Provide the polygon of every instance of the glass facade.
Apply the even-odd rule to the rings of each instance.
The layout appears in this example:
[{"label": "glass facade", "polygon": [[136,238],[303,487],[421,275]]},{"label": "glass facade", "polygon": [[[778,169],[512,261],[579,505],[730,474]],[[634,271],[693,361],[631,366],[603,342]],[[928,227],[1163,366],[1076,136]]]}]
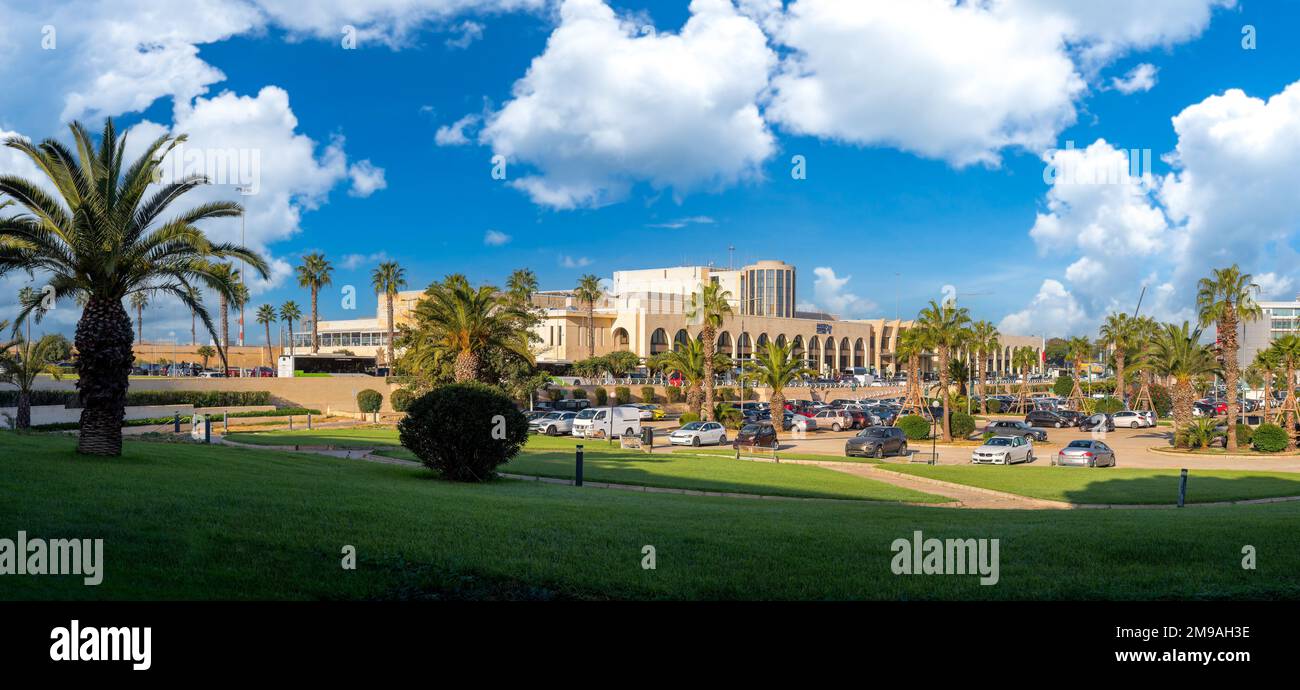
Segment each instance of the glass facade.
[{"label": "glass facade", "polygon": [[778,267],[754,266],[743,269],[740,277],[741,283],[741,293],[744,303],[741,313],[749,315],[790,318],[794,317],[795,289],[794,268],[780,263]]},{"label": "glass facade", "polygon": [[[320,348],[387,346],[387,333],[383,331],[349,331],[345,332],[319,332]],[[311,348],[311,332],[306,332],[294,333],[294,347],[299,348]]]}]

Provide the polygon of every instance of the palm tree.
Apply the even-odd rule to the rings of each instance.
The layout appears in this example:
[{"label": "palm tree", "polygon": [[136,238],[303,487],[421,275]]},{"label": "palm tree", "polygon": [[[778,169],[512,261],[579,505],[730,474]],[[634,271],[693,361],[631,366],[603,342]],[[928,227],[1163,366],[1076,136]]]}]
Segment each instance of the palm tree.
[{"label": "palm tree", "polygon": [[971,326],[971,339],[968,347],[975,352],[977,359],[976,374],[977,378],[978,394],[981,400],[981,415],[988,415],[984,384],[986,374],[988,355],[1000,348],[1000,334],[994,324],[983,320],[974,322]]},{"label": "palm tree", "polygon": [[[1238,419],[1237,387],[1239,375],[1237,329],[1238,323],[1256,320],[1263,315],[1262,310],[1254,298],[1261,288],[1254,283],[1251,275],[1242,273],[1237,265],[1213,270],[1212,278],[1203,278],[1198,282],[1197,307],[1201,326],[1205,327],[1212,323],[1216,325],[1217,337],[1222,355],[1222,369],[1227,395],[1226,414],[1230,424],[1235,424]],[[1226,449],[1230,451],[1237,449],[1236,434],[1228,434]]]},{"label": "palm tree", "polygon": [[1300,336],[1291,333],[1279,337],[1273,341],[1271,348],[1275,350],[1280,364],[1285,373],[1283,384],[1286,392],[1282,408],[1285,413],[1284,423],[1288,439],[1287,450],[1292,451],[1296,450],[1295,430],[1296,418],[1295,373],[1300,364]]},{"label": "palm tree", "polygon": [[241,347],[244,343],[245,331],[244,308],[251,299],[250,294],[245,283],[240,275],[231,296],[231,306],[239,311],[239,318],[238,322],[239,328],[237,342]]},{"label": "palm tree", "polygon": [[1156,372],[1170,379],[1175,427],[1175,444],[1185,444],[1185,440],[1180,438],[1178,431],[1185,430],[1192,420],[1192,409],[1194,394],[1193,381],[1202,376],[1212,375],[1219,370],[1212,348],[1200,342],[1202,332],[1200,328],[1193,328],[1185,320],[1182,325],[1166,324],[1156,335],[1151,345],[1151,361]]},{"label": "palm tree", "polygon": [[516,306],[501,297],[494,286],[486,285],[474,289],[466,281],[449,278],[443,282],[432,284],[415,309],[415,316],[423,331],[420,336],[430,347],[427,351],[430,357],[449,355],[454,356],[454,381],[461,382],[476,380],[483,357],[491,349],[500,350],[531,363],[533,359],[526,332],[518,327],[525,316]]},{"label": "palm tree", "polygon": [[202,358],[203,369],[207,370],[209,359],[216,355],[216,351],[209,345],[198,346],[195,353]]},{"label": "palm tree", "polygon": [[699,339],[688,339],[687,342],[657,356],[652,366],[669,374],[677,373],[681,377],[687,390],[687,402],[688,410],[698,415],[703,402],[702,383],[714,375],[730,369],[732,361],[723,353],[715,353],[713,360],[713,371],[706,376],[705,360],[706,346]]},{"label": "palm tree", "polygon": [[[192,322],[191,323],[191,345],[197,345],[197,337],[196,324],[197,316],[193,309],[190,309]],[[201,292],[197,288],[191,287],[186,289],[186,292],[193,302],[199,302],[201,299]]]},{"label": "palm tree", "polygon": [[922,310],[917,321],[917,327],[924,331],[927,339],[936,349],[939,357],[938,368],[943,405],[942,437],[945,442],[951,442],[951,401],[949,393],[949,359],[954,351],[962,348],[968,341],[970,320],[968,310],[948,301],[941,305],[931,299],[929,306]]},{"label": "palm tree", "polygon": [[[755,384],[769,387],[769,407],[774,428],[779,433],[782,427],[786,401],[783,391],[785,386],[806,375],[815,374],[813,370],[807,368],[801,360],[792,356],[792,348],[788,345],[779,345],[774,341],[769,341],[756,355],[751,364],[752,368],[746,371],[745,378]],[[705,344],[706,354],[710,348]]]},{"label": "palm tree", "polygon": [[387,343],[385,365],[392,371],[394,359],[394,299],[402,288],[406,286],[404,271],[396,261],[387,261],[380,264],[372,273],[372,285],[377,294],[383,294],[386,299],[387,327]]},{"label": "palm tree", "polygon": [[926,332],[919,328],[910,328],[902,331],[897,338],[895,350],[895,357],[901,362],[905,363],[907,374],[907,385],[904,400],[905,405],[914,403],[921,398],[921,382],[920,363],[922,357],[930,348]]},{"label": "palm tree", "polygon": [[1028,384],[1030,371],[1039,361],[1038,353],[1031,346],[1021,346],[1013,349],[1011,363],[1013,368],[1019,371],[1021,375],[1021,383],[1018,404],[1021,412],[1029,412],[1026,408],[1029,391]]},{"label": "palm tree", "polygon": [[[686,317],[701,324],[700,338],[705,345],[704,349],[705,371],[712,371],[716,349],[717,331],[721,326],[725,317],[732,314],[730,303],[732,295],[717,282],[711,281],[707,284],[701,284],[696,292],[691,295],[686,310]],[[714,376],[707,376],[704,382],[704,408],[706,421],[713,421],[715,382]]]},{"label": "palm tree", "polygon": [[1272,346],[1259,350],[1256,354],[1252,364],[1259,372],[1262,378],[1263,394],[1261,418],[1267,421],[1269,409],[1272,401],[1271,387],[1277,372],[1281,365],[1281,359],[1277,349]]},{"label": "palm tree", "polygon": [[322,253],[317,252],[303,256],[303,263],[296,268],[299,286],[310,289],[310,312],[312,325],[311,338],[311,351],[314,355],[319,350],[318,326],[318,299],[320,288],[331,285],[332,266]]},{"label": "palm tree", "polygon": [[1108,315],[1099,332],[1101,343],[1108,344],[1114,348],[1116,380],[1115,391],[1121,403],[1128,409],[1125,370],[1127,351],[1131,346],[1136,324],[1126,313],[1117,312]]},{"label": "palm tree", "polygon": [[1083,399],[1083,394],[1081,386],[1084,364],[1091,356],[1093,348],[1092,344],[1086,336],[1076,336],[1069,338],[1066,342],[1067,354],[1072,366],[1074,377],[1074,384],[1069,398],[1077,407],[1081,406]]},{"label": "palm tree", "polygon": [[581,277],[572,295],[578,302],[587,304],[588,338],[588,357],[594,357],[595,342],[594,319],[594,306],[596,301],[600,299],[604,292],[600,288],[598,276],[588,274]]},{"label": "palm tree", "polygon": [[129,300],[131,307],[136,311],[137,321],[138,343],[143,344],[143,311],[149,304],[148,294],[142,291],[132,293]]},{"label": "palm tree", "polygon": [[290,300],[285,302],[280,306],[279,313],[279,318],[287,323],[289,338],[289,350],[291,357],[295,353],[294,349],[295,347],[293,325],[301,316],[301,312],[296,302]]},{"label": "palm tree", "polygon": [[[55,365],[51,350],[56,344],[52,338],[43,338],[34,343],[29,339],[22,339],[6,344],[0,351],[0,382],[15,386],[18,394],[15,426],[19,429],[28,429],[31,425],[31,393],[35,379],[40,373],[49,373],[56,381],[61,379],[60,369]],[[12,347],[18,347],[17,353],[11,355],[8,350]]]},{"label": "palm tree", "polygon": [[536,275],[531,269],[524,268],[513,271],[507,279],[507,291],[518,306],[527,306],[531,305],[532,296],[539,290],[539,284]]},{"label": "palm tree", "polygon": [[[122,303],[127,295],[142,290],[171,294],[197,312],[210,332],[213,326],[205,308],[189,296],[188,288],[199,284],[222,294],[230,294],[234,286],[213,269],[219,260],[237,257],[265,276],[268,265],[257,253],[238,245],[214,242],[196,225],[208,219],[238,217],[244,212],[239,204],[225,200],[201,204],[163,221],[167,208],[186,193],[208,182],[202,175],[162,184],[148,196],[163,158],[186,137],[161,136],[149,144],[134,162],[123,160],[126,142],[108,119],[97,148],[81,123],[71,123],[73,150],[53,138],[36,145],[14,136],[4,143],[28,157],[45,178],[41,183],[10,175],[0,176],[0,195],[13,199],[25,212],[0,220],[0,276],[12,270],[39,271],[48,275],[54,301],[86,299],[76,330],[78,388],[82,408],[77,452],[112,457],[121,454],[121,429],[133,356],[131,321]],[[39,305],[24,305],[19,318],[23,318]],[[45,193],[44,188],[56,189],[56,197]]]},{"label": "palm tree", "polygon": [[228,281],[231,287],[228,291],[219,292],[219,308],[221,329],[217,347],[218,354],[221,360],[223,373],[228,369],[229,325],[229,309],[231,302],[237,298],[239,282],[239,271],[230,263],[223,263],[213,266],[212,271],[224,281]]},{"label": "palm tree", "polygon": [[264,325],[265,329],[265,344],[268,356],[268,361],[275,363],[275,358],[271,343],[270,324],[278,322],[278,315],[276,310],[272,305],[266,304],[262,304],[258,309],[256,313],[256,322]]}]

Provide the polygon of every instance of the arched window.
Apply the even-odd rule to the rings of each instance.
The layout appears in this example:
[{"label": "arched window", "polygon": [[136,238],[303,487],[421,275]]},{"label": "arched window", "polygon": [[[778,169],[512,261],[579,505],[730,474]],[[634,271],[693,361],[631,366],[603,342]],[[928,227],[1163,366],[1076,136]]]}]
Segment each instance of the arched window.
[{"label": "arched window", "polygon": [[676,334],[674,338],[673,348],[676,349],[688,346],[690,342],[690,337],[688,333],[685,329],[681,329]]},{"label": "arched window", "polygon": [[620,327],[615,329],[613,332],[614,346],[616,351],[629,351],[629,334],[625,329]]},{"label": "arched window", "polygon": [[853,359],[853,367],[865,367],[865,343],[862,338],[858,338],[854,344]]},{"label": "arched window", "polygon": [[661,328],[655,330],[652,334],[650,342],[650,354],[653,355],[665,352],[669,349],[668,338],[665,330]]}]

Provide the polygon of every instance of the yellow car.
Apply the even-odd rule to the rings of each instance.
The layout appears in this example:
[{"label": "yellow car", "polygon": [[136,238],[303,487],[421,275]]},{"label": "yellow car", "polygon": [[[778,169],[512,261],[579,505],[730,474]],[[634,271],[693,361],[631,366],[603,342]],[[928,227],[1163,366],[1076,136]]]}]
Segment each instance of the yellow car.
[{"label": "yellow car", "polygon": [[666,414],[662,408],[656,404],[640,404],[634,406],[641,410],[640,419],[644,421],[647,420],[660,420],[664,418]]}]

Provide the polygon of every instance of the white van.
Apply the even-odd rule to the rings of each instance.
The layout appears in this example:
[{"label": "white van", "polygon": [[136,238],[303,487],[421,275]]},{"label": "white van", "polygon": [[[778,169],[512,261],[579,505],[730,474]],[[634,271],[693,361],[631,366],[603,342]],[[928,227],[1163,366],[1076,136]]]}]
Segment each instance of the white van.
[{"label": "white van", "polygon": [[858,385],[864,386],[868,386],[874,381],[876,377],[870,373],[865,367],[850,367],[843,370],[844,376],[850,376],[855,380]]},{"label": "white van", "polygon": [[576,437],[585,438],[606,438],[610,436],[639,435],[641,430],[640,410],[632,407],[593,407],[581,411],[573,421],[571,434]]}]

